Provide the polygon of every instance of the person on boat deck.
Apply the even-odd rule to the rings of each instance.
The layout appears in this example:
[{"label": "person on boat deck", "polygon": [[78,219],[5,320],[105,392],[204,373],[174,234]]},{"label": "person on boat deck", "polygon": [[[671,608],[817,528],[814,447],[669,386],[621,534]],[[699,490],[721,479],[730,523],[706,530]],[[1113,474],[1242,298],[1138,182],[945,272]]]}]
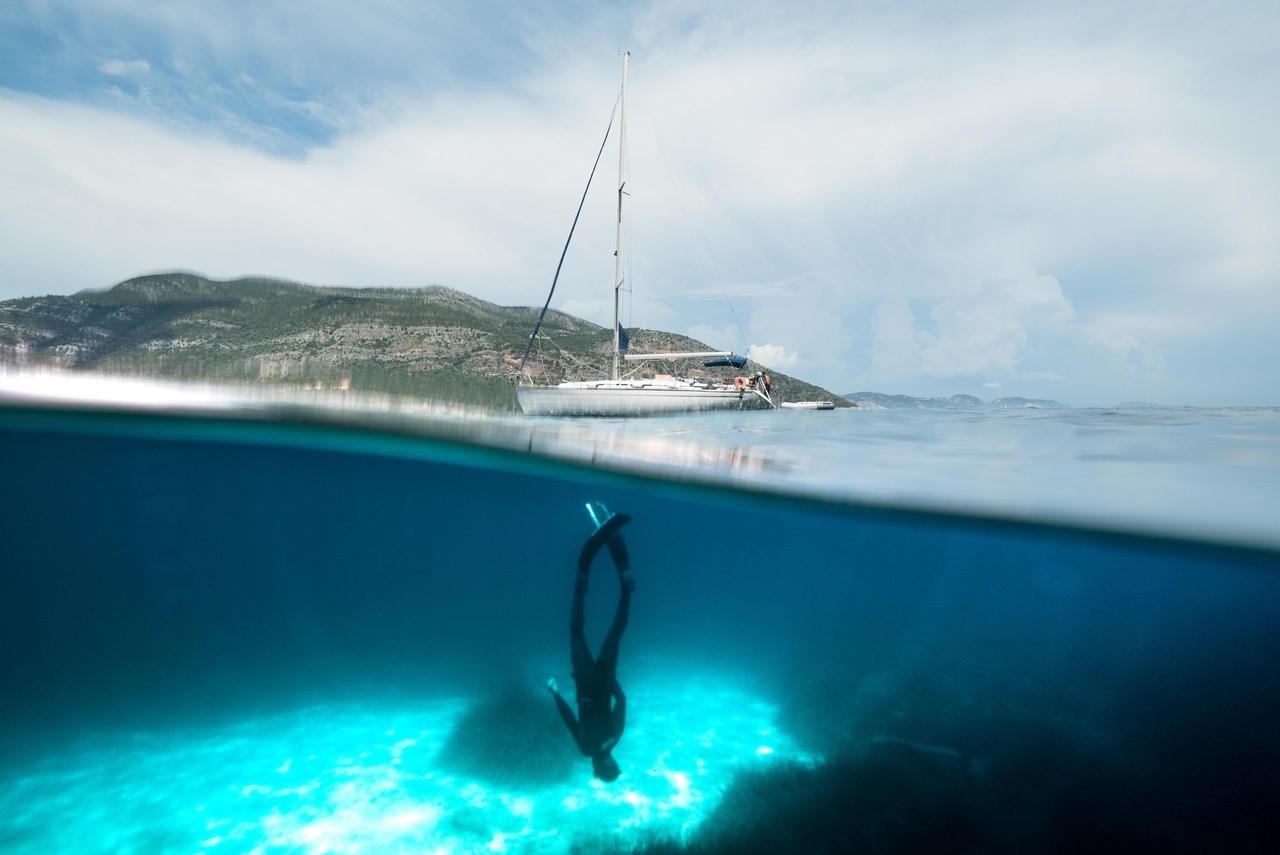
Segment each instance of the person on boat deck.
[{"label": "person on boat deck", "polygon": [[[619,641],[627,624],[631,595],[636,584],[629,571],[629,560],[625,544],[618,532],[631,518],[623,514],[609,515],[603,504],[588,504],[588,509],[598,527],[584,546],[579,557],[570,621],[570,647],[578,710],[577,717],[559,692],[554,677],[547,684],[561,717],[582,754],[591,758],[594,775],[606,782],[615,780],[621,772],[611,753],[625,727],[626,699],[616,675]],[[584,604],[591,564],[601,547],[606,545],[619,575],[620,595],[613,622],[600,648],[599,657],[593,658],[585,638]]]}]

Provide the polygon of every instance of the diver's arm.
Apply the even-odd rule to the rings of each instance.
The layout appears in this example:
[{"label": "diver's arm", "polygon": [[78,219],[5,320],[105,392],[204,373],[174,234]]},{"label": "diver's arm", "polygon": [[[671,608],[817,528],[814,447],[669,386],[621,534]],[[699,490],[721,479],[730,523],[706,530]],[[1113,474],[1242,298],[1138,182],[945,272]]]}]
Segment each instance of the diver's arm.
[{"label": "diver's arm", "polygon": [[557,690],[551,692],[562,720],[574,739],[575,743],[579,743],[580,726],[576,716],[570,707]]},{"label": "diver's arm", "polygon": [[615,705],[613,711],[613,732],[616,738],[620,737],[625,727],[626,707],[626,698],[619,684],[615,679],[612,692],[615,700]]}]

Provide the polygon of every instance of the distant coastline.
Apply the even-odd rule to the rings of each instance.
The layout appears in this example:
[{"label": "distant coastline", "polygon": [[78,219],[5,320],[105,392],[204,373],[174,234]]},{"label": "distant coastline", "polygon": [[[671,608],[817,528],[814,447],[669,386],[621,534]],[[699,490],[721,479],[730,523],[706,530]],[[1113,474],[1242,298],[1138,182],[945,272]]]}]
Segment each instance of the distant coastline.
[{"label": "distant coastline", "polygon": [[988,402],[969,395],[954,395],[947,397],[918,397],[865,391],[847,393],[842,396],[862,409],[921,409],[944,410],[985,409],[1071,409],[1070,405],[1050,399],[1032,399],[1021,397],[1003,397]]}]

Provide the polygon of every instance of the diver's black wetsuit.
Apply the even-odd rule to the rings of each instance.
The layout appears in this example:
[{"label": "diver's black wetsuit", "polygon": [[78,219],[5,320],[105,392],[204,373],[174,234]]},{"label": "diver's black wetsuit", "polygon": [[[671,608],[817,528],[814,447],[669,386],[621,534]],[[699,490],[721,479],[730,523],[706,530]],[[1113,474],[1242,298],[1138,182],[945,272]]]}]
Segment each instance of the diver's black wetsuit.
[{"label": "diver's black wetsuit", "polygon": [[[552,692],[562,718],[582,754],[597,760],[607,756],[622,734],[625,724],[626,698],[616,678],[617,661],[620,638],[626,627],[634,582],[628,571],[628,557],[625,543],[617,532],[630,518],[622,514],[611,517],[588,541],[579,558],[570,624],[571,655],[578,707],[577,718],[560,693]],[[597,658],[592,657],[584,635],[584,603],[591,562],[602,545],[607,545],[619,575],[621,591],[613,622],[602,644]]]}]

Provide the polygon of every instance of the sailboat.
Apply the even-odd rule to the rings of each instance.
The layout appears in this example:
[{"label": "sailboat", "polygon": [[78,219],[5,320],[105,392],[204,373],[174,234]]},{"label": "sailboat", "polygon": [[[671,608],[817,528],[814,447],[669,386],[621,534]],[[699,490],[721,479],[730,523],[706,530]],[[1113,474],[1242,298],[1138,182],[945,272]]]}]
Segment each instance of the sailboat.
[{"label": "sailboat", "polygon": [[[720,380],[705,380],[667,375],[642,378],[620,376],[620,362],[669,361],[701,359],[706,367],[744,367],[746,359],[725,351],[640,354],[622,353],[627,346],[626,336],[619,323],[620,296],[623,283],[623,200],[626,178],[626,108],[629,52],[623,54],[622,88],[620,98],[618,208],[615,253],[613,346],[612,373],[608,379],[563,382],[552,387],[521,383],[515,388],[523,414],[534,416],[636,416],[686,412],[772,409],[774,404],[769,391],[769,378],[762,372]],[[535,327],[530,346],[538,331]]]}]

